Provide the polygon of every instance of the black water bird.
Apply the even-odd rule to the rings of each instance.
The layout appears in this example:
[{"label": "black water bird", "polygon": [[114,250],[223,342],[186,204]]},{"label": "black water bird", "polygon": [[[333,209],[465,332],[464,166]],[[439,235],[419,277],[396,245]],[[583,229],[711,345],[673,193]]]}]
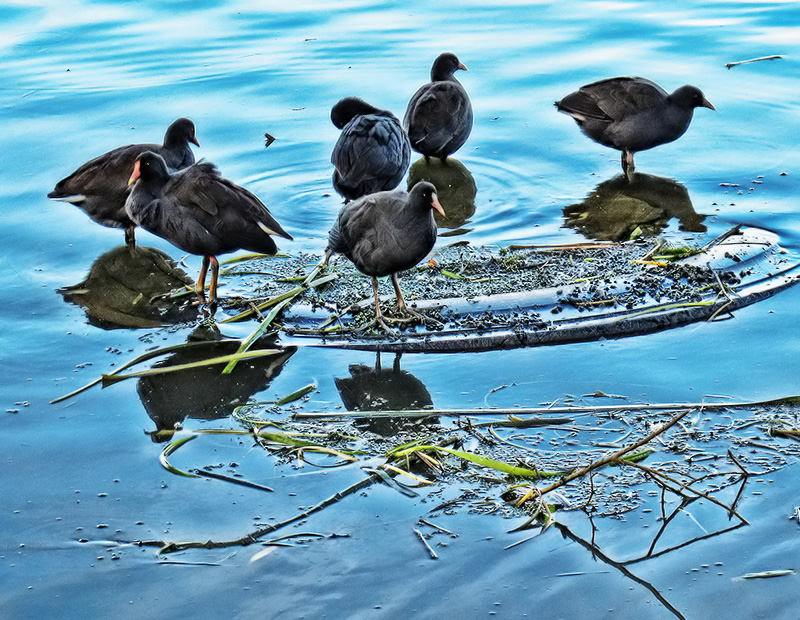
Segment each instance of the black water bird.
[{"label": "black water bird", "polygon": [[715,109],[698,88],[688,85],[682,86],[670,94],[652,81],[639,77],[618,77],[603,80],[584,86],[555,103],[557,109],[573,118],[588,137],[602,145],[622,151],[621,160],[623,171],[630,176],[634,170],[633,153],[676,140],[685,133],[692,119],[694,107]]},{"label": "black water bird", "polygon": [[331,162],[334,166],[333,181],[334,189],[348,201],[368,194],[396,188],[409,168],[411,149],[408,138],[398,119],[391,112],[377,108],[357,97],[345,97],[335,104],[331,111],[331,119],[334,125],[342,131],[331,155]]},{"label": "black water bird", "polygon": [[377,278],[390,275],[395,290],[399,314],[424,320],[428,319],[406,306],[397,277],[397,273],[411,268],[427,256],[435,244],[437,232],[433,211],[444,212],[437,199],[435,187],[429,182],[420,182],[407,193],[402,190],[380,192],[368,195],[344,205],[329,233],[328,246],[323,264],[335,253],[340,253],[353,262],[357,269],[366,275],[371,276],[375,303],[375,322],[387,331],[391,331],[385,322],[380,309]]},{"label": "black water bird", "polygon": [[212,273],[208,304],[216,303],[219,266],[216,256],[242,249],[271,255],[278,249],[271,235],[278,235],[291,240],[291,236],[285,232],[266,207],[253,193],[220,176],[216,167],[206,161],[171,174],[162,156],[152,152],[145,152],[135,161],[130,179],[133,187],[125,206],[128,215],[135,224],[164,239],[186,252],[203,256],[202,268],[196,286],[197,295],[204,300],[205,277],[210,264]]},{"label": "black water bird", "polygon": [[424,85],[414,94],[408,104],[403,123],[409,137],[412,148],[425,156],[426,160],[434,156],[444,161],[465,143],[471,132],[473,124],[473,112],[470,99],[462,84],[453,76],[456,70],[468,70],[453,53],[442,53],[434,62],[431,71],[431,82]]},{"label": "black water bird", "polygon": [[153,144],[134,144],[112,150],[91,160],[57,183],[53,191],[48,194],[49,198],[72,203],[82,209],[94,221],[104,226],[125,229],[125,242],[130,246],[135,245],[134,231],[135,225],[125,212],[125,202],[129,192],[128,181],[136,159],[144,152],[151,151],[160,155],[172,172],[194,165],[195,159],[189,143],[199,146],[194,123],[186,118],[179,118],[170,125],[166,132],[163,145]]}]

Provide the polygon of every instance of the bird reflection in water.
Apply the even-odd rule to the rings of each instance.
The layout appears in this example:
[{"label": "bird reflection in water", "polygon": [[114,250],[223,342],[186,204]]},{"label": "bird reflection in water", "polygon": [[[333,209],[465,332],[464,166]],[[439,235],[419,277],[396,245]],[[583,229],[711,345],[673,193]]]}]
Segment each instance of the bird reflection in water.
[{"label": "bird reflection in water", "polygon": [[596,240],[624,241],[629,239],[638,228],[644,236],[655,236],[665,229],[672,218],[678,218],[680,230],[690,232],[706,232],[706,226],[702,223],[706,216],[695,211],[686,187],[672,179],[634,172],[630,181],[624,174],[618,175],[599,184],[584,201],[564,208],[565,227],[574,228],[588,238]]},{"label": "bird reflection in water", "polygon": [[[220,375],[224,365],[217,364],[161,374],[141,377],[138,381],[137,391],[148,415],[155,422],[156,430],[149,434],[154,442],[167,441],[185,419],[210,420],[223,418],[231,414],[236,407],[247,403],[251,396],[266,389],[278,375],[297,348],[288,347],[283,349],[276,349],[275,355],[239,361],[231,373],[227,375]],[[155,369],[195,362],[235,353],[240,345],[239,340],[224,340],[216,327],[203,326],[194,331],[189,341],[198,345],[177,352],[154,365]],[[258,342],[254,348],[270,348],[272,342]]]},{"label": "bird reflection in water", "polygon": [[197,319],[197,310],[191,306],[187,298],[177,299],[171,298],[170,293],[175,290],[194,286],[191,279],[166,253],[154,248],[120,246],[102,255],[95,260],[86,278],[78,284],[62,288],[58,291],[66,301],[81,306],[85,311],[90,324],[106,329],[123,328],[148,328]]},{"label": "bird reflection in water", "polygon": [[[383,368],[381,364],[380,352],[377,352],[375,367],[359,364],[351,364],[349,368],[350,376],[345,378],[335,378],[335,383],[345,408],[351,411],[400,411],[433,408],[432,398],[426,387],[417,377],[400,368],[401,354],[397,354],[390,369]],[[434,417],[418,418],[393,416],[356,418],[355,425],[383,436],[392,436],[398,433],[412,431],[422,426],[437,423],[439,419]]]},{"label": "bird reflection in water", "polygon": [[444,210],[445,217],[438,213],[434,214],[437,226],[449,230],[445,232],[440,232],[439,236],[443,237],[460,235],[468,233],[471,229],[462,227],[469,223],[476,210],[475,201],[477,190],[476,184],[472,174],[461,161],[451,157],[444,163],[437,159],[432,159],[428,162],[421,158],[412,165],[409,171],[408,182],[408,190],[421,181],[431,182],[436,188],[438,199]]}]

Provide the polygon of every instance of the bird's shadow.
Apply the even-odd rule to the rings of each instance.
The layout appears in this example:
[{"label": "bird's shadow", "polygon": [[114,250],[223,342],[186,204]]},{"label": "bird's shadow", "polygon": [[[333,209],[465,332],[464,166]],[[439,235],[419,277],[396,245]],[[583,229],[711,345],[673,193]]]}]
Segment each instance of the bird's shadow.
[{"label": "bird's shadow", "polygon": [[[295,351],[295,347],[276,348],[275,355],[241,360],[228,375],[220,374],[224,365],[216,364],[157,374],[141,376],[137,384],[137,392],[148,415],[155,424],[155,431],[149,433],[154,442],[167,441],[185,419],[209,420],[220,419],[230,415],[237,406],[246,404],[252,395],[266,389],[282,370]],[[235,353],[241,344],[238,340],[225,340],[215,327],[201,326],[194,331],[188,340],[193,346],[182,349],[153,365],[154,370],[197,362]],[[258,341],[259,349],[274,346],[274,341]]]},{"label": "bird's shadow", "polygon": [[192,295],[175,298],[172,292],[193,286],[193,280],[166,254],[156,248],[119,246],[103,254],[94,261],[86,278],[78,284],[57,289],[66,301],[82,307],[90,324],[105,329],[130,328],[149,328],[195,320],[199,314]]},{"label": "bird's shadow", "polygon": [[[334,379],[345,408],[351,411],[403,411],[425,409],[434,407],[431,394],[421,380],[409,372],[400,368],[401,353],[396,355],[391,368],[382,368],[380,352],[377,352],[375,366],[360,364],[351,364],[348,369],[351,376]],[[389,437],[402,432],[414,431],[425,425],[438,423],[438,418],[427,417],[423,418],[393,415],[356,418],[355,425],[378,435]]]},{"label": "bird's shadow", "polygon": [[599,183],[582,202],[566,206],[563,210],[565,218],[564,227],[573,228],[588,238],[595,240],[618,241],[628,240],[638,231],[644,236],[655,236],[665,229],[671,219],[678,218],[680,231],[705,232],[707,227],[702,222],[707,216],[696,212],[686,187],[673,179],[635,172],[630,179],[624,173]]}]

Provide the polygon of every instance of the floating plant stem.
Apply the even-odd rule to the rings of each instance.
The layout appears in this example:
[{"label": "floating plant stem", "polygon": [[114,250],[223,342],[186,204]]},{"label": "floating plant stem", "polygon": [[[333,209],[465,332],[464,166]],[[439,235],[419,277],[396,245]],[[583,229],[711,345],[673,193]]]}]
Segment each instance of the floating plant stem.
[{"label": "floating plant stem", "polygon": [[431,557],[431,559],[437,559],[439,557],[433,549],[429,544],[422,533],[418,529],[414,528],[414,531],[420,540],[427,550]]},{"label": "floating plant stem", "polygon": [[101,380],[104,387],[132,378],[147,376],[152,376],[182,371],[185,370],[205,367],[211,365],[226,363],[232,361],[277,355],[284,352],[280,349],[265,349],[246,352],[241,354],[237,353],[216,357],[189,363],[150,369],[126,374],[110,374],[101,376]]},{"label": "floating plant stem", "polygon": [[[370,419],[388,417],[400,417],[411,418],[501,415],[515,416],[526,415],[567,414],[573,415],[609,412],[678,410],[688,410],[703,409],[707,411],[746,407],[786,404],[799,404],[800,396],[790,396],[772,400],[752,402],[698,403],[655,403],[608,405],[582,405],[555,407],[482,408],[470,409],[426,409],[388,410],[371,412],[361,411],[303,412],[294,412],[293,417],[297,419],[338,419],[354,417]],[[555,418],[553,424],[562,424],[561,418]]]},{"label": "floating plant stem", "polygon": [[50,404],[55,404],[63,401],[83,392],[104,381],[104,377],[109,377],[114,376],[120,373],[124,370],[145,361],[164,355],[178,351],[201,346],[206,346],[210,344],[229,343],[238,341],[229,338],[224,340],[191,342],[174,345],[161,348],[150,351],[134,359],[123,364],[111,372],[96,379],[82,387],[67,394],[50,401]]},{"label": "floating plant stem", "polygon": [[275,406],[282,406],[300,399],[309,393],[316,389],[316,385],[312,383],[307,385],[284,397],[275,402]]},{"label": "floating plant stem", "polygon": [[167,458],[179,448],[186,443],[195,439],[198,435],[191,435],[172,442],[166,446],[160,455],[159,461],[164,468],[174,474],[186,477],[197,478],[201,476],[181,470],[175,467],[168,462]]}]

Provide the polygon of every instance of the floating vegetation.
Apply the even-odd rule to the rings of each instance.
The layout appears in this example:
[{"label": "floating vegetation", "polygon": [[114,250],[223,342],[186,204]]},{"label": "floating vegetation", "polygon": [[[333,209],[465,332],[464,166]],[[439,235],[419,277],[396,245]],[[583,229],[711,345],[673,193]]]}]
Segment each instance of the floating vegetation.
[{"label": "floating vegetation", "polygon": [[[267,544],[265,537],[290,524],[299,522],[373,484],[384,484],[412,499],[426,493],[419,524],[431,527],[429,519],[463,509],[470,512],[523,520],[510,528],[509,532],[534,529],[540,533],[559,525],[559,513],[581,511],[589,518],[620,518],[655,502],[660,504],[660,528],[648,551],[648,558],[749,524],[737,506],[746,486],[755,476],[763,476],[796,460],[800,454],[796,439],[798,414],[795,397],[764,403],[663,404],[557,407],[558,411],[573,410],[570,417],[543,414],[538,407],[534,424],[526,424],[525,410],[509,416],[498,410],[425,410],[426,417],[412,417],[408,411],[352,411],[310,415],[296,404],[315,387],[310,384],[279,400],[284,406],[249,405],[238,409],[236,417],[242,430],[194,431],[166,446],[160,458],[163,466],[178,476],[207,477],[263,491],[273,491],[262,483],[212,473],[210,467],[181,468],[170,462],[190,440],[216,432],[248,436],[271,457],[286,466],[298,461],[320,469],[359,467],[363,478],[291,517],[257,529],[237,539],[175,542],[156,540],[136,542],[141,545],[159,547],[161,554],[187,550]],[[708,509],[704,509],[703,535],[658,547],[659,538],[679,514],[694,519],[690,506],[698,500],[718,509],[717,524],[709,523]],[[387,418],[398,420],[400,430],[389,436],[380,435],[371,424]],[[461,488],[462,494],[439,504],[434,499],[446,488]],[[419,528],[414,531],[432,558],[438,557]],[[784,575],[780,570],[742,578]],[[476,420],[477,414],[494,416],[492,420]],[[320,463],[308,459],[312,454],[324,457]],[[763,432],[761,437],[750,434],[755,426]],[[530,538],[506,546],[509,550]],[[257,414],[269,411],[270,419]]]},{"label": "floating vegetation", "polygon": [[[748,525],[744,489],[765,483],[765,476],[800,458],[800,431],[795,398],[763,403],[712,402],[635,404],[622,396],[595,391],[565,406],[437,409],[422,383],[399,369],[399,354],[392,370],[352,365],[349,377],[335,380],[345,408],[311,408],[317,384],[309,383],[267,402],[245,404],[234,395],[223,399],[234,428],[183,428],[184,414],[158,422],[154,440],[169,442],[159,455],[161,465],[172,475],[240,486],[243,493],[303,492],[292,473],[300,468],[331,488],[325,499],[300,506],[296,513],[243,529],[242,536],[189,541],[141,540],[129,542],[158,549],[161,557],[186,550],[257,546],[251,561],[263,560],[278,546],[291,546],[341,534],[271,535],[344,501],[365,501],[367,487],[382,485],[419,508],[419,520],[412,531],[431,560],[446,557],[446,545],[430,545],[433,536],[458,535],[434,522],[457,512],[510,519],[508,552],[552,529],[589,550],[595,558],[648,588],[667,609],[674,609],[661,594],[631,572],[630,565]],[[509,340],[486,344],[486,349],[626,335],[615,327],[627,321],[636,334],[677,325],[680,312],[689,320],[714,320],[797,282],[797,259],[781,249],[769,233],[743,233],[737,228],[714,242],[721,247],[671,248],[661,241],[506,249],[450,247],[406,275],[410,301],[435,300],[452,307],[435,315],[461,336],[507,330]],[[310,256],[260,259],[256,267],[232,265],[225,277],[245,282],[258,297],[227,300],[226,310],[236,312],[220,323],[256,318],[257,324],[242,340],[224,339],[218,329],[212,340],[154,349],[54,402],[72,397],[91,387],[136,378],[142,384],[190,373],[215,390],[237,382],[258,357],[265,358],[250,395],[262,390],[291,354],[301,332],[319,346],[343,335],[378,349],[403,346],[414,327],[389,337],[366,333],[360,325],[372,317],[368,281],[347,266],[321,269]],[[635,514],[648,521],[650,541],[630,547],[645,551],[620,561],[604,554],[600,544],[575,534],[566,524],[585,518],[594,530],[599,519],[624,520]],[[247,474],[215,459],[221,435],[231,435],[231,447],[272,465]],[[160,392],[202,391],[197,385],[186,382]],[[588,324],[580,334],[564,337],[558,331]],[[787,574],[781,570],[743,576],[749,579]],[[418,338],[422,344],[438,337],[431,330]],[[155,359],[160,360],[142,371],[129,369]],[[724,266],[708,266],[714,255]],[[556,339],[538,342],[538,333]],[[508,302],[498,312],[495,299]],[[167,408],[184,411],[173,402]]]}]

